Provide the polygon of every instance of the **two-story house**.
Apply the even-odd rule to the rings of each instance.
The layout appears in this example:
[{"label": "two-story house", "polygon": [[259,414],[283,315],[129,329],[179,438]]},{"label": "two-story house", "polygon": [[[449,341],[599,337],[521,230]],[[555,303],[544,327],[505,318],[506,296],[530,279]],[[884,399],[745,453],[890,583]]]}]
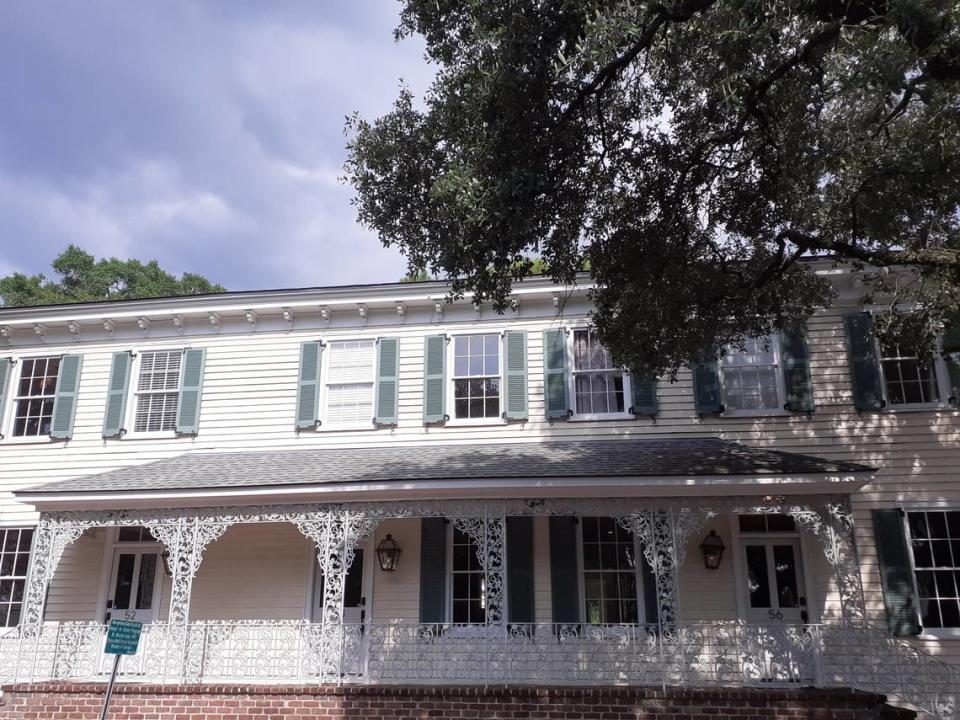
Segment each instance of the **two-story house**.
[{"label": "two-story house", "polygon": [[[586,718],[584,686],[612,694],[605,711],[635,715],[647,687],[664,713],[690,705],[785,707],[882,714],[860,696],[829,695],[828,687],[879,692],[938,717],[958,717],[960,684],[960,449],[949,362],[878,344],[852,270],[824,259],[811,266],[836,284],[838,300],[800,326],[748,342],[667,382],[632,376],[616,366],[589,327],[589,286],[559,287],[538,278],[517,284],[508,313],[447,298],[440,282],[304,289],[0,310],[0,627],[0,673],[9,717],[74,718],[71,709],[97,698],[112,659],[103,653],[105,622],[120,617],[146,623],[139,653],[122,659],[120,702],[130,712],[172,712],[170,703],[263,703],[353,718],[361,696],[371,717],[490,713],[505,703],[530,717],[561,707]],[[493,686],[507,688],[482,711],[468,705]]]}]

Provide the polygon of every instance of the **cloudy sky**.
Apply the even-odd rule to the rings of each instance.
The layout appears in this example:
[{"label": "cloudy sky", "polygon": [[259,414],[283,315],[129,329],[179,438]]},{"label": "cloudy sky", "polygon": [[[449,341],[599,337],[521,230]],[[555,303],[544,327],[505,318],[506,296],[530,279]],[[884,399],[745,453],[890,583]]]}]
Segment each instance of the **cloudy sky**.
[{"label": "cloudy sky", "polygon": [[432,77],[418,39],[393,42],[399,6],[396,0],[195,0],[167,0],[151,3],[122,1],[6,2],[0,36],[0,271],[46,272],[53,257],[72,242],[99,256],[154,258],[172,272],[196,271],[235,290],[398,280],[406,268],[403,258],[356,225],[350,190],[338,181],[344,157],[344,116],[355,110],[371,118],[389,109],[402,77],[419,94]]}]

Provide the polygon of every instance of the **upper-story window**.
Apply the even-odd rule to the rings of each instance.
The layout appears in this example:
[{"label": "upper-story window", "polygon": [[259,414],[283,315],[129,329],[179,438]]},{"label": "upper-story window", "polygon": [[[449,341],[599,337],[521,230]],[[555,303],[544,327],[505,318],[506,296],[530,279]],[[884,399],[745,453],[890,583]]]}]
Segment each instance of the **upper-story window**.
[{"label": "upper-story window", "polygon": [[491,334],[457,336],[453,338],[453,418],[458,419],[492,419],[501,417],[501,365],[500,361],[501,345],[500,334]]},{"label": "upper-story window", "polygon": [[898,347],[880,344],[880,365],[887,405],[894,406],[933,404],[939,402],[941,398],[936,361],[932,358],[921,358],[915,352]]},{"label": "upper-story window", "polygon": [[324,386],[324,408],[323,427],[371,426],[374,414],[375,356],[375,340],[359,340],[333,341],[327,343],[327,369]]},{"label": "upper-story window", "polygon": [[629,376],[620,368],[614,365],[611,355],[590,329],[578,329],[573,332],[572,394],[574,402],[574,411],[576,416],[596,416],[625,415],[628,407],[629,387]]},{"label": "upper-story window", "polygon": [[746,339],[743,349],[729,347],[721,358],[720,369],[724,406],[727,412],[760,411],[778,411],[783,409],[783,384],[779,353],[779,339],[776,335],[770,337]]},{"label": "upper-story window", "polygon": [[12,434],[15,437],[37,437],[50,435],[54,403],[61,359],[56,357],[27,358],[20,361],[20,377],[15,389]]},{"label": "upper-story window", "polygon": [[181,385],[183,349],[176,350],[148,351],[139,354],[136,377],[133,428],[134,433],[175,431]]}]

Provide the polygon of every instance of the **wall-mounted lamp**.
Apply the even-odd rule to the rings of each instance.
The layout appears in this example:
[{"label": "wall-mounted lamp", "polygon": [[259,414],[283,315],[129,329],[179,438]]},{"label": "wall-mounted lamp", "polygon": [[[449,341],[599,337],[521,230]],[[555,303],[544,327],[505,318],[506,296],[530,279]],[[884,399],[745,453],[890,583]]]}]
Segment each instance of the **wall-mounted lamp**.
[{"label": "wall-mounted lamp", "polygon": [[389,533],[378,544],[376,548],[376,553],[380,568],[384,572],[394,572],[397,568],[401,551],[400,547]]},{"label": "wall-mounted lamp", "polygon": [[711,570],[715,570],[719,568],[725,547],[721,538],[717,535],[715,530],[710,530],[708,535],[701,544],[700,547],[704,557],[705,567]]}]

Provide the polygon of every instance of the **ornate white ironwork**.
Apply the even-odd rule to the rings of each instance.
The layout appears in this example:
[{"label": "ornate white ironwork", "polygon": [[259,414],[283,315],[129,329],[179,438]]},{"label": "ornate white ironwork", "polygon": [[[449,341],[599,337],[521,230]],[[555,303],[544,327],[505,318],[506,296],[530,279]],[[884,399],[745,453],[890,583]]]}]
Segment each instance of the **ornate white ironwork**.
[{"label": "ornate white ironwork", "polygon": [[[717,622],[706,624],[677,624],[666,634],[656,625],[597,625],[511,624],[507,626],[436,624],[383,624],[345,625],[336,681],[359,683],[498,683],[602,685],[620,684],[689,687],[848,687],[891,695],[943,720],[960,720],[960,670],[874,628],[845,625],[800,625]],[[297,621],[211,621],[178,626],[160,622],[145,626],[141,653],[122,659],[120,681],[228,683],[240,682],[295,683],[331,681],[320,624]],[[111,656],[102,654],[105,626],[98,623],[46,623],[34,635],[0,636],[0,683],[50,680],[101,681],[109,675]],[[186,669],[170,668],[161,659],[181,650],[184,631],[187,638]]]}]

